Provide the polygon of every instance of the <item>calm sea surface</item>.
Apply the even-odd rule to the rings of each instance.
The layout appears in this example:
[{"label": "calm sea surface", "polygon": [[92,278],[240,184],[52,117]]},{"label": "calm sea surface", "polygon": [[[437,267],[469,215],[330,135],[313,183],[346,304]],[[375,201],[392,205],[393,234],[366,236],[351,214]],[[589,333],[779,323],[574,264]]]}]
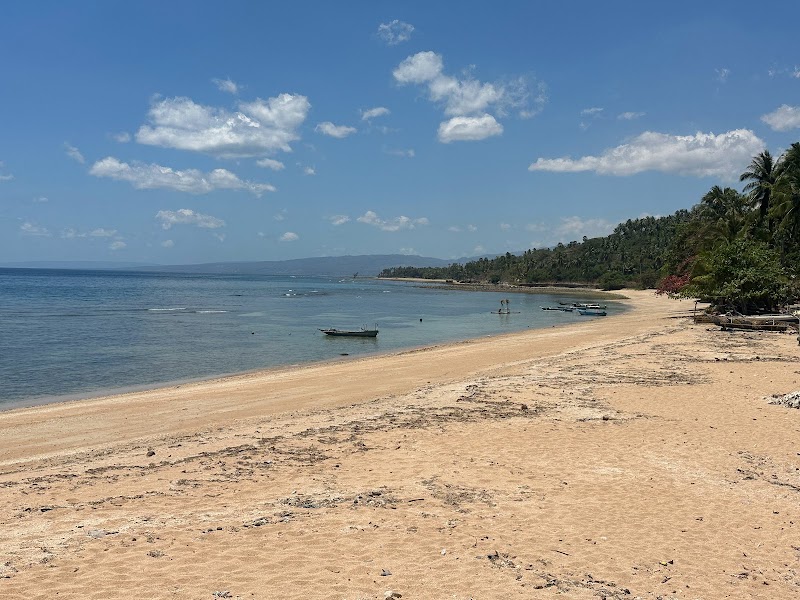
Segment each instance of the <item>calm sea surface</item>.
[{"label": "calm sea surface", "polygon": [[[399,282],[288,277],[190,275],[104,271],[0,269],[0,407],[60,398],[89,396],[119,390],[292,364],[389,351],[591,319],[575,314],[540,310],[539,306],[554,305],[562,298],[541,295],[507,294],[426,289]],[[377,324],[381,334],[375,339],[331,338],[319,332],[318,328],[354,329]],[[509,315],[492,314],[505,296],[511,299],[511,310],[520,312]],[[609,313],[622,311],[622,307],[609,305]]]}]

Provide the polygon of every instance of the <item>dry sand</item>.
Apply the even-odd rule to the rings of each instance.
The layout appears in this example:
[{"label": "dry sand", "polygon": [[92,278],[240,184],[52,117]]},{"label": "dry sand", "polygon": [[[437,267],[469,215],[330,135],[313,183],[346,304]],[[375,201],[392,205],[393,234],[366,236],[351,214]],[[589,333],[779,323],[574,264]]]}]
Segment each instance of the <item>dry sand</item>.
[{"label": "dry sand", "polygon": [[769,333],[729,333],[674,317],[692,305],[631,291],[631,313],[560,328],[532,331],[389,355],[252,374],[171,388],[0,413],[0,598],[384,598],[390,591],[405,598],[800,598],[800,411],[766,403],[765,396],[800,389],[799,349],[794,336]]}]

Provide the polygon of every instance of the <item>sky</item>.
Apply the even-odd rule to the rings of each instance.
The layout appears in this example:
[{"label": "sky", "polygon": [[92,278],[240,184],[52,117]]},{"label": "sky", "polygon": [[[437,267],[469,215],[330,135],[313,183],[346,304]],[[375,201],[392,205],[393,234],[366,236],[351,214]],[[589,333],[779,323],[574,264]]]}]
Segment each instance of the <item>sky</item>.
[{"label": "sky", "polygon": [[35,1],[3,2],[0,30],[0,261],[107,261],[174,264],[368,254],[410,254],[447,259],[519,251],[604,235],[629,218],[666,215],[695,205],[714,184],[742,188],[737,178],[756,154],[766,149],[777,155],[800,138],[800,1],[778,0],[768,7],[739,1],[603,2],[369,2]]}]

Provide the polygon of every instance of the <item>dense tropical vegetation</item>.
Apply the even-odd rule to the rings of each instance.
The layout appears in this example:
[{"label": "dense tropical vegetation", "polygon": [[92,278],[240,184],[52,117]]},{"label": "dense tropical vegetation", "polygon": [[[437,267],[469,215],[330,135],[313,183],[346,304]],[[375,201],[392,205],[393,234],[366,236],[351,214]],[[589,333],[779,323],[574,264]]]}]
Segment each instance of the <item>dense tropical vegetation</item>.
[{"label": "dense tropical vegetation", "polygon": [[609,290],[629,286],[652,288],[675,296],[703,298],[721,307],[742,311],[771,310],[797,297],[800,271],[800,143],[795,143],[776,160],[766,149],[754,157],[739,179],[744,185],[742,191],[716,185],[690,210],[680,210],[666,217],[646,217],[620,223],[609,236],[575,241],[552,248],[530,249],[519,255],[507,254],[491,259],[484,258],[464,264],[455,263],[445,267],[399,267],[382,271],[383,277],[415,277],[471,282],[527,284],[594,284]]}]

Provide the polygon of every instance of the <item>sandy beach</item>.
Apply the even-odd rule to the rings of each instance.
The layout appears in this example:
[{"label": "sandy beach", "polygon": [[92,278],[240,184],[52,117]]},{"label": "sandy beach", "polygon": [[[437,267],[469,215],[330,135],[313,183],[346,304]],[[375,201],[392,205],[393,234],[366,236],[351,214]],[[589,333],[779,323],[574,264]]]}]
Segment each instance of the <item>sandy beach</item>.
[{"label": "sandy beach", "polygon": [[387,355],[269,371],[116,396],[0,412],[0,598],[316,598],[357,599],[466,598],[689,599],[800,597],[800,411],[768,403],[767,396],[800,390],[800,351],[795,335],[725,331],[685,319],[694,304],[655,296],[652,292],[626,291],[631,310],[623,315]]}]

